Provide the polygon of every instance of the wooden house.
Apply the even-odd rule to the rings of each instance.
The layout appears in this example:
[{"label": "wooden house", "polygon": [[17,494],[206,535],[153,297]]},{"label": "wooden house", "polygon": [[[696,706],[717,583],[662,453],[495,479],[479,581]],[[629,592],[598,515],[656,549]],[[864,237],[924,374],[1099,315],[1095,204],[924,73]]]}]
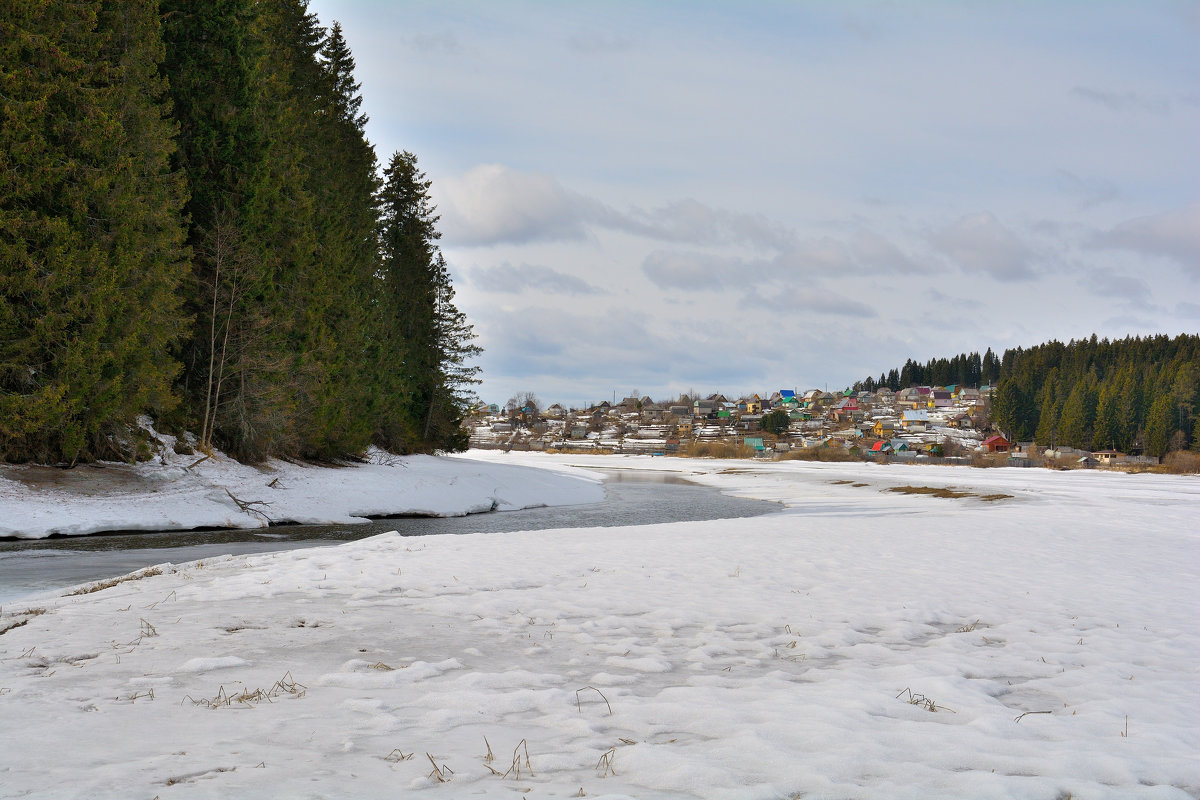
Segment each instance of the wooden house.
[{"label": "wooden house", "polygon": [[983,441],[982,446],[986,452],[997,453],[1008,453],[1013,445],[1002,435],[997,434],[987,438]]}]

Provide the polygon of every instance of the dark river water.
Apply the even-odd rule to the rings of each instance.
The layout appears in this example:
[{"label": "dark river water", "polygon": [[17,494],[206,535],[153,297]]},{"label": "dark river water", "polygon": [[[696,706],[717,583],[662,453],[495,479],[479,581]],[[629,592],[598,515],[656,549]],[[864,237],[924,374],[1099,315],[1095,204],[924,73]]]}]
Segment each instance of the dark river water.
[{"label": "dark river water", "polygon": [[666,474],[613,471],[605,477],[606,500],[596,504],[542,508],[445,518],[405,517],[371,521],[360,525],[289,525],[247,530],[140,532],[25,540],[0,540],[0,603],[22,595],[119,575],[162,562],[179,563],[216,556],[284,550],[354,540],[394,530],[406,536],[635,525],[757,516],[781,509],[774,503],[736,498]]}]

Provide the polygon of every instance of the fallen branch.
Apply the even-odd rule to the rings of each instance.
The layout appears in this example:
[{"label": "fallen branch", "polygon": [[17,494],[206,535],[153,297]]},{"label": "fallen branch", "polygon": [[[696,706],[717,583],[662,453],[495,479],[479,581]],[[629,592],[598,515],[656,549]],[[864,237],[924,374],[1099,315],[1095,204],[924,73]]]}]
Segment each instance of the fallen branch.
[{"label": "fallen branch", "polygon": [[223,490],[239,508],[242,512],[256,514],[261,517],[269,523],[273,521],[265,512],[254,506],[262,506],[266,507],[271,505],[270,502],[258,500],[245,501],[238,498],[231,493],[227,487]]}]

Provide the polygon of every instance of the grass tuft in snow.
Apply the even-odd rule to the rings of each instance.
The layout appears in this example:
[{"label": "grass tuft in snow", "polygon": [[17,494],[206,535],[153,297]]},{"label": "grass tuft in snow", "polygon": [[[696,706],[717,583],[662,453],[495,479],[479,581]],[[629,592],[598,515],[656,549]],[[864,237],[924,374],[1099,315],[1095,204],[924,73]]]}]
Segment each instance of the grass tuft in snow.
[{"label": "grass tuft in snow", "polygon": [[589,690],[595,692],[603,699],[607,706],[609,715],[613,715],[611,705],[604,694],[599,690],[591,686],[586,686],[576,690],[577,709],[582,715],[580,693]]},{"label": "grass tuft in snow", "polygon": [[305,696],[307,687],[295,681],[289,671],[268,690],[258,689],[253,690],[245,689],[235,694],[229,694],[222,684],[213,699],[203,698],[197,700],[188,695],[180,703],[190,700],[194,706],[202,706],[213,709],[232,706],[236,704],[251,706],[264,701],[269,702],[283,695],[289,695],[298,699]]},{"label": "grass tuft in snow", "polygon": [[446,783],[450,781],[450,776],[454,773],[447,765],[443,764],[439,766],[434,759],[432,755],[427,752],[426,755],[433,767],[433,769],[427,777],[434,779],[439,783]]},{"label": "grass tuft in snow", "polygon": [[926,697],[922,694],[912,692],[910,688],[906,688],[895,697],[899,698],[907,694],[908,696],[905,702],[915,706],[921,707],[930,712],[947,711],[954,713],[958,712],[945,706],[936,704],[932,699]]},{"label": "grass tuft in snow", "polygon": [[597,762],[596,768],[600,773],[599,777],[604,778],[610,774],[617,775],[613,763],[615,756],[615,746],[604,753]]}]

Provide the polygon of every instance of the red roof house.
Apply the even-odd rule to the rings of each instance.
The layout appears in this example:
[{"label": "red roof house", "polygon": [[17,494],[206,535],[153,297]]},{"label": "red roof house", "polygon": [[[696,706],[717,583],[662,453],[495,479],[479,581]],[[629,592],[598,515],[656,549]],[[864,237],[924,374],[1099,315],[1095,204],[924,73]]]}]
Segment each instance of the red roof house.
[{"label": "red roof house", "polygon": [[983,447],[987,452],[1002,453],[1006,453],[1010,451],[1011,447],[1011,443],[1001,435],[994,435],[984,440]]}]

